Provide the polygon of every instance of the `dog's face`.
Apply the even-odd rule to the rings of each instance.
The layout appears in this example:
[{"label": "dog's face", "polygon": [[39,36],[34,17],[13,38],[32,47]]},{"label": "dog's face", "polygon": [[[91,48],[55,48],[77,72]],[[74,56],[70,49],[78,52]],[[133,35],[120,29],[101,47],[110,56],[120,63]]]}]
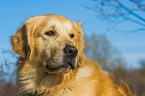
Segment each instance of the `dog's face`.
[{"label": "dog's face", "polygon": [[43,66],[45,71],[49,73],[50,74],[64,73],[68,72],[72,69],[76,69],[78,65],[79,60],[76,59],[80,59],[80,54],[83,54],[83,48],[84,46],[82,37],[83,33],[81,27],[80,29],[80,25],[76,22],[71,21],[71,20],[59,15],[44,15],[42,16],[36,16],[27,20],[22,27],[20,27],[17,33],[13,35],[11,40],[12,42],[12,46],[15,52],[19,54],[20,54],[20,56],[28,60],[32,66],[40,67]]}]

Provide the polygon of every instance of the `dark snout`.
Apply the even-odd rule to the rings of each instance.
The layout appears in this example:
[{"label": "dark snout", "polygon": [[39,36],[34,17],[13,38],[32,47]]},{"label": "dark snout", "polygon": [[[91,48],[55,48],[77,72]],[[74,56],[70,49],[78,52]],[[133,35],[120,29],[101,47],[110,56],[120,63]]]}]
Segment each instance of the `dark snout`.
[{"label": "dark snout", "polygon": [[74,70],[76,68],[77,64],[76,65],[77,58],[75,58],[77,55],[78,51],[76,47],[74,46],[66,46],[64,49],[64,65],[68,64],[72,66],[70,67]]},{"label": "dark snout", "polygon": [[64,53],[70,58],[75,58],[77,55],[78,51],[76,47],[74,46],[66,46],[64,49]]}]

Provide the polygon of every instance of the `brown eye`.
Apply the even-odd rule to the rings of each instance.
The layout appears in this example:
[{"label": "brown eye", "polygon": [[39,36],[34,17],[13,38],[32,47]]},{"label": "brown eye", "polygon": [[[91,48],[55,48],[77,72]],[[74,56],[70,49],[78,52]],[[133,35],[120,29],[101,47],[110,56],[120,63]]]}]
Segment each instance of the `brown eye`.
[{"label": "brown eye", "polygon": [[50,31],[47,31],[43,34],[50,36],[56,35],[54,34],[56,33],[52,30],[48,30]]},{"label": "brown eye", "polygon": [[70,34],[70,37],[73,38],[74,38],[74,34]]}]

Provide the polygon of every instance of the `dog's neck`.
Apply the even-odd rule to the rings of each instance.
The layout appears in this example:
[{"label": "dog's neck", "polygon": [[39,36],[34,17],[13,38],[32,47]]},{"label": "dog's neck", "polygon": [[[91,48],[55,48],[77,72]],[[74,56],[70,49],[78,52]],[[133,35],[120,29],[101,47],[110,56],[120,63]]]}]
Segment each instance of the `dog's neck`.
[{"label": "dog's neck", "polygon": [[51,94],[52,91],[54,94],[55,90],[56,92],[64,87],[69,83],[74,80],[75,76],[75,71],[72,71],[68,73],[64,74],[49,74],[45,72],[43,67],[34,67],[28,62],[22,62],[25,63],[23,67],[21,68],[20,69],[21,65],[19,66],[18,81],[20,87],[19,87],[21,92],[24,93],[29,93],[34,94],[37,90],[38,94]]}]

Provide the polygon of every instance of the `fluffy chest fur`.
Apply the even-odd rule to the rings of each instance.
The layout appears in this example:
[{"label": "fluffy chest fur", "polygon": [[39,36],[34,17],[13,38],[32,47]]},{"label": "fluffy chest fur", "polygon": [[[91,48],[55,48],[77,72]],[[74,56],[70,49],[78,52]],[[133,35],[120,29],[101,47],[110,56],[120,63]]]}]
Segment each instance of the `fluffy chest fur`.
[{"label": "fluffy chest fur", "polygon": [[112,80],[106,72],[101,71],[101,70],[97,63],[95,63],[88,59],[86,63],[76,71],[71,71],[70,73],[53,75],[47,73],[40,67],[32,67],[28,62],[24,64],[23,68],[19,71],[18,82],[19,83],[21,92],[26,94],[30,93],[34,94],[37,90],[37,94],[42,94],[45,96],[86,96],[116,96],[117,93],[114,85]]}]

